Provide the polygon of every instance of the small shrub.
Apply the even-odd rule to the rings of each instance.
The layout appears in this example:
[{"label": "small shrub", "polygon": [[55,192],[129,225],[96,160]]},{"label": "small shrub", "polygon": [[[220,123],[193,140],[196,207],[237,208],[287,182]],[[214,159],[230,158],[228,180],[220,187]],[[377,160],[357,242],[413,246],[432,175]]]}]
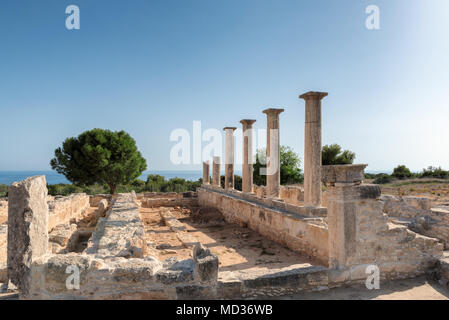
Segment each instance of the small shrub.
[{"label": "small shrub", "polygon": [[387,184],[392,182],[393,180],[393,179],[390,175],[386,174],[381,174],[372,182],[375,184]]}]

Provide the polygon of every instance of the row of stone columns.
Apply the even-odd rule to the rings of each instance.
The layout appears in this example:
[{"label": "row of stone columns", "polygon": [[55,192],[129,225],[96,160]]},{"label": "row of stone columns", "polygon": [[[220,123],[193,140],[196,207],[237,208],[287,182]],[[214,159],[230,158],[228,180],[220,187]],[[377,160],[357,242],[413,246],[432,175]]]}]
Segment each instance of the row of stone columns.
[{"label": "row of stone columns", "polygon": [[[328,95],[323,92],[308,92],[299,97],[305,100],[305,142],[304,165],[304,206],[321,207],[321,167],[322,163],[321,150],[321,100]],[[267,116],[267,146],[266,197],[279,198],[280,191],[280,115],[285,109],[269,108],[263,111]],[[246,119],[240,121],[243,127],[243,154],[242,177],[242,191],[250,193],[253,191],[252,136],[252,126],[256,120]],[[225,127],[224,130],[226,134],[225,147],[225,189],[234,189],[234,135],[235,127]],[[220,186],[220,157],[214,157],[212,183],[213,185]],[[209,162],[203,163],[203,183],[209,184]]]}]

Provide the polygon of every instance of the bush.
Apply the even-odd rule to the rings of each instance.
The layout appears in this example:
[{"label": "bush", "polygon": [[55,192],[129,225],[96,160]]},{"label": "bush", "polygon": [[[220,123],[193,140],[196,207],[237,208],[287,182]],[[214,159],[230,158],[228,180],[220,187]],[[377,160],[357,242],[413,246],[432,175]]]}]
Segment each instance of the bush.
[{"label": "bush", "polygon": [[8,187],[9,186],[2,184],[0,186],[0,197],[7,197],[8,193]]},{"label": "bush", "polygon": [[377,178],[372,182],[375,184],[385,184],[389,183],[393,181],[393,179],[390,175],[386,174],[379,174]]},{"label": "bush", "polygon": [[435,178],[445,179],[449,177],[449,171],[446,171],[444,170],[440,167],[434,167],[430,166],[426,169],[423,169],[419,176],[422,178],[430,177]]},{"label": "bush", "polygon": [[[280,146],[280,169],[281,183],[282,185],[291,184],[302,183],[304,179],[301,168],[300,169],[301,161],[299,154],[295,153],[293,149],[287,146]],[[261,149],[257,150],[256,157],[256,162],[253,167],[253,180],[254,184],[259,185],[266,185],[266,175],[260,175],[260,169],[266,167],[266,148]]]},{"label": "bush", "polygon": [[[237,175],[234,175],[234,188],[235,190],[242,191],[242,177]],[[225,185],[225,177],[226,176],[222,175],[220,177],[220,183],[223,188]]]},{"label": "bush", "polygon": [[148,175],[143,191],[156,192],[178,192],[196,191],[196,188],[201,186],[201,179],[196,181],[192,181],[186,180],[182,178],[173,178],[167,181],[164,176],[156,175]]},{"label": "bush", "polygon": [[398,165],[394,170],[392,174],[392,176],[399,179],[403,179],[412,177],[412,174],[410,170],[404,165]]}]

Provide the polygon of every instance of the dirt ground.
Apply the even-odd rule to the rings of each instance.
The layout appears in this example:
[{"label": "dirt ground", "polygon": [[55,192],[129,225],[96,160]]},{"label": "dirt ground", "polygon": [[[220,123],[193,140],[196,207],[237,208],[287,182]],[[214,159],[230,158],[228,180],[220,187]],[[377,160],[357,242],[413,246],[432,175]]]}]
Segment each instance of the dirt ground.
[{"label": "dirt ground", "polygon": [[379,290],[369,290],[364,286],[345,287],[316,292],[311,292],[275,298],[267,298],[270,299],[297,300],[449,300],[449,289],[442,286],[438,283],[433,281],[429,282],[424,278],[415,278],[415,279],[392,281],[387,283],[381,284]]},{"label": "dirt ground", "polygon": [[433,206],[449,206],[449,180],[427,179],[412,179],[410,180],[400,180],[390,184],[381,185],[382,193],[383,194],[401,196],[419,196],[431,198]]},{"label": "dirt ground", "polygon": [[[256,269],[277,269],[297,265],[305,266],[320,265],[317,261],[312,260],[306,256],[294,252],[272,241],[266,239],[250,229],[226,223],[219,212],[213,209],[203,208],[195,208],[191,209],[175,207],[177,208],[170,208],[170,212],[181,222],[186,226],[186,232],[209,249],[220,258],[219,272],[243,270],[250,272]],[[192,247],[187,248],[176,238],[176,232],[171,231],[164,223],[159,213],[161,209],[157,208],[152,209],[146,208],[141,208],[141,215],[145,223],[147,242],[154,244],[154,248],[150,249],[148,255],[155,255],[161,260],[173,257],[184,259],[192,258]]]}]

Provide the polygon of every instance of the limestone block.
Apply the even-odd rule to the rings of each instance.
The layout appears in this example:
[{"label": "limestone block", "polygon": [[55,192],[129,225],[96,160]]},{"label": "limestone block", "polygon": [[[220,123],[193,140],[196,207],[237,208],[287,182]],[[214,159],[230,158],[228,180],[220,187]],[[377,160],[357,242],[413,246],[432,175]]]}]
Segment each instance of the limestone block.
[{"label": "limestone block", "polygon": [[322,166],[322,181],[325,183],[349,183],[362,182],[364,179],[364,169],[368,166],[364,164],[356,164],[354,165],[340,165]]},{"label": "limestone block", "polygon": [[210,252],[210,250],[206,248],[199,243],[193,248],[193,259],[195,263],[195,279],[197,279],[202,283],[210,283],[208,282],[216,283],[218,276],[218,270],[219,264],[218,257]]},{"label": "limestone block", "polygon": [[30,273],[30,268],[33,261],[38,258],[44,255],[48,252],[48,213],[46,181],[45,176],[35,176],[12,184],[9,190],[8,227],[8,278],[26,295],[29,289]]}]

